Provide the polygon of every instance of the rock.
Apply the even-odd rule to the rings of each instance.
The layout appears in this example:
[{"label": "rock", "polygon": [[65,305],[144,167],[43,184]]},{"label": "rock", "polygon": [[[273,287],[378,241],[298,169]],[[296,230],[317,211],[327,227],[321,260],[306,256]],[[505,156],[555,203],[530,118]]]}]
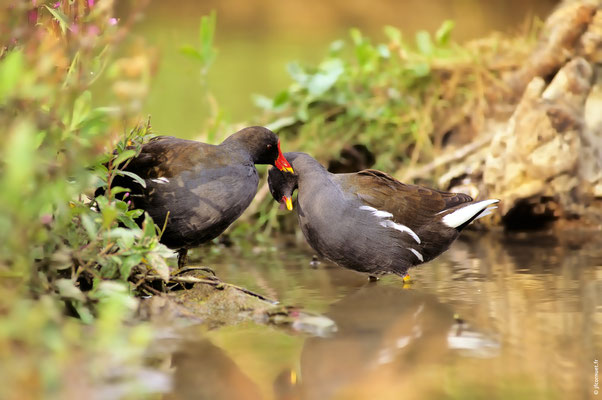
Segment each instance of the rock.
[{"label": "rock", "polygon": [[595,186],[595,180],[601,170],[599,162],[594,156],[583,158],[584,154],[594,151],[590,146],[593,139],[598,137],[586,128],[584,108],[592,85],[593,69],[584,58],[576,58],[567,63],[556,75],[547,88],[543,79],[539,77],[533,78],[527,87],[514,113],[505,127],[494,136],[484,166],[483,181],[487,187],[490,195],[501,199],[500,211],[504,216],[520,201],[535,197],[555,199],[569,214],[575,212],[571,204],[582,199],[581,186],[585,176],[594,181],[588,183]]}]

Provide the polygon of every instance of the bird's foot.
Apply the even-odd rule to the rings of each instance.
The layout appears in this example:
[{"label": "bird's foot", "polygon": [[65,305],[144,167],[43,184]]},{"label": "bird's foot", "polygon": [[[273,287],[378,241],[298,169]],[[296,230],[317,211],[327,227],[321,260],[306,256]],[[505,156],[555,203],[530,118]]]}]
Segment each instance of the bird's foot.
[{"label": "bird's foot", "polygon": [[188,250],[185,248],[181,248],[183,249],[178,250],[178,269],[180,270],[184,268],[187,263],[188,259],[187,252],[188,254]]},{"label": "bird's foot", "polygon": [[407,272],[403,277],[403,279],[402,277],[404,283],[409,283],[411,282],[411,278],[409,274]]}]

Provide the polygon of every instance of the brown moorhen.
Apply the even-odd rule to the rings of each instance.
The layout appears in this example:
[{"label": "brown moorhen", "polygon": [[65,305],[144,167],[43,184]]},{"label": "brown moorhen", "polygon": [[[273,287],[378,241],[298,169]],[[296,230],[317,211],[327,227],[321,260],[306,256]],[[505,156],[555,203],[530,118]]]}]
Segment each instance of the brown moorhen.
[{"label": "brown moorhen", "polygon": [[141,153],[128,164],[126,170],[135,173],[145,181],[146,189],[127,176],[116,176],[112,184],[130,188],[133,207],[147,211],[158,226],[162,227],[168,218],[160,241],[170,248],[179,250],[178,266],[183,267],[186,262],[187,250],[217,237],[233,222],[238,218],[249,205],[256,194],[259,178],[255,164],[271,164],[281,171],[292,173],[292,168],[281,152],[278,136],[264,127],[255,126],[243,129],[231,135],[218,145],[164,136],[153,138],[141,148]]},{"label": "brown moorhen", "polygon": [[270,190],[275,201],[286,202],[288,210],[292,209],[291,196],[298,188],[297,209],[299,223],[306,239],[313,249],[321,255],[346,268],[369,274],[372,281],[379,275],[393,273],[406,278],[408,268],[432,260],[446,250],[458,236],[461,230],[474,220],[489,214],[499,200],[493,199],[475,202],[466,194],[445,192],[419,186],[405,184],[380,171],[368,169],[356,173],[332,174],[314,159],[305,153],[286,153],[285,156],[292,164],[296,174],[284,174],[275,169],[270,169],[268,176]]}]

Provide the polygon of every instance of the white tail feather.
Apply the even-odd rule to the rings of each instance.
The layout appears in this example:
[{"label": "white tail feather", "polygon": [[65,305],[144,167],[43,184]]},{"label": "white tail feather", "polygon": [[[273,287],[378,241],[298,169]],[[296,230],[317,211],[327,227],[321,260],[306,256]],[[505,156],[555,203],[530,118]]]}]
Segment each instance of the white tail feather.
[{"label": "white tail feather", "polygon": [[483,211],[480,215],[479,215],[474,219],[476,220],[488,215],[492,214],[493,210],[497,209],[499,207],[495,206],[491,206],[493,207],[489,207]]},{"label": "white tail feather", "polygon": [[[476,215],[482,212],[491,205],[500,202],[496,199],[489,199],[469,204],[446,215],[442,219],[443,223],[450,227],[455,228],[464,224],[471,219]],[[485,215],[491,212],[491,210],[485,210]],[[480,215],[480,217],[484,216],[484,215]]]}]

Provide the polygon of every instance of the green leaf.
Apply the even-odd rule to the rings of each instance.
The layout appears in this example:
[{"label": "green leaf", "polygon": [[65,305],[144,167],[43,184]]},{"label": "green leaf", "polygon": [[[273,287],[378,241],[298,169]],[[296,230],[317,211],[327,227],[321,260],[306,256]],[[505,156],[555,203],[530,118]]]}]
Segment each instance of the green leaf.
[{"label": "green leaf", "polygon": [[118,175],[128,176],[129,177],[139,184],[144,188],[146,188],[146,184],[144,180],[136,174],[129,171],[117,170],[114,172]]},{"label": "green leaf", "polygon": [[296,123],[298,119],[292,116],[286,116],[288,117],[283,117],[276,120],[265,126],[267,128],[275,132],[276,132],[285,127],[290,126]]},{"label": "green leaf", "polygon": [[22,51],[18,50],[13,50],[8,52],[4,59],[0,60],[0,104],[4,103],[7,98],[12,96],[16,88],[20,81],[24,68],[24,59]]},{"label": "green leaf", "polygon": [[183,45],[185,46],[180,47],[180,53],[191,57],[196,60],[201,61],[202,61],[202,57],[198,50],[192,46],[188,45]]},{"label": "green leaf", "polygon": [[147,254],[147,260],[154,271],[160,276],[163,281],[167,282],[169,281],[170,273],[169,268],[165,260],[161,255],[152,252]]},{"label": "green leaf", "polygon": [[429,75],[430,73],[430,65],[426,62],[417,62],[413,64],[408,66],[408,70],[409,70],[417,77],[425,77]]},{"label": "green leaf", "polygon": [[135,240],[139,233],[134,230],[118,227],[108,231],[106,237],[110,239],[116,239],[118,242],[121,249],[125,250],[130,249],[133,245]]},{"label": "green leaf", "polygon": [[83,294],[80,289],[75,286],[73,281],[69,279],[58,279],[55,283],[61,297],[68,298],[83,302],[86,300]]},{"label": "green leaf", "polygon": [[63,33],[65,33],[67,29],[71,30],[68,18],[61,10],[52,8],[47,5],[45,5],[45,7],[53,16],[59,23],[61,29]]},{"label": "green leaf", "polygon": [[136,154],[136,150],[130,149],[124,151],[117,155],[117,156],[113,161],[113,165],[118,166],[125,161],[135,156]]},{"label": "green leaf", "polygon": [[126,281],[129,277],[133,268],[142,262],[142,254],[133,254],[124,258],[122,264],[119,269],[120,270],[121,278]]},{"label": "green leaf", "polygon": [[[134,220],[130,217],[126,215],[121,215],[117,217],[120,222],[124,224],[127,228],[132,229],[136,229],[139,227],[138,226]],[[143,211],[141,210],[135,210],[138,211]]]},{"label": "green leaf", "polygon": [[86,214],[82,214],[81,217],[82,226],[83,226],[90,240],[94,240],[96,238],[97,234],[97,226],[96,224],[90,215]]},{"label": "green leaf", "polygon": [[133,209],[135,210],[130,210],[127,212],[126,213],[127,216],[134,219],[139,217],[143,214],[144,210],[138,209]]},{"label": "green leaf", "polygon": [[428,31],[421,30],[416,33],[416,44],[419,51],[421,53],[424,55],[431,55],[433,52],[433,46],[430,35]]},{"label": "green leaf", "polygon": [[142,228],[144,237],[151,238],[156,237],[157,234],[154,222],[153,220],[148,213],[145,213],[145,219],[144,219]]},{"label": "green leaf", "polygon": [[74,75],[74,71],[78,70],[77,69],[77,66],[79,62],[80,56],[80,51],[78,50],[73,58],[66,75],[62,87],[65,88],[68,86],[73,79]]},{"label": "green leaf", "polygon": [[274,108],[278,108],[284,106],[289,100],[290,95],[288,90],[284,90],[277,94],[274,98],[273,102],[273,106]]},{"label": "green leaf", "polygon": [[298,62],[292,62],[287,64],[287,71],[293,80],[300,84],[302,87],[306,87],[306,84],[308,80],[309,76],[303,69]]},{"label": "green leaf", "polygon": [[332,57],[337,56],[341,52],[345,45],[345,42],[342,40],[334,40],[329,46],[329,55]]},{"label": "green leaf", "polygon": [[70,130],[73,130],[80,126],[80,125],[89,115],[91,110],[91,106],[92,96],[90,91],[86,90],[74,101],[72,116],[70,126]]},{"label": "green leaf", "polygon": [[254,105],[262,109],[269,111],[273,109],[273,107],[274,103],[272,99],[266,96],[258,94],[253,94],[252,98]]},{"label": "green leaf", "polygon": [[116,208],[112,205],[108,204],[107,206],[101,209],[102,221],[102,225],[104,228],[108,228],[115,220],[118,214],[118,212]]},{"label": "green leaf", "polygon": [[435,37],[436,42],[440,45],[447,45],[450,39],[452,30],[454,29],[455,25],[454,21],[450,20],[445,20],[442,24],[437,31]]},{"label": "green leaf", "polygon": [[377,50],[379,54],[381,57],[386,59],[390,58],[390,51],[387,45],[381,44],[377,46]]},{"label": "green leaf", "polygon": [[356,28],[351,28],[350,31],[350,35],[354,44],[357,46],[363,43],[364,40],[362,34],[360,30]]},{"label": "green leaf", "polygon": [[343,74],[344,70],[343,62],[339,59],[333,59],[323,62],[319,67],[319,72],[312,76],[309,81],[307,87],[310,94],[317,97],[320,96],[330,89],[337,81],[339,77]]},{"label": "green leaf", "polygon": [[31,121],[27,120],[18,121],[18,122],[5,138],[4,149],[2,171],[2,175],[0,175],[0,187],[2,187],[2,194],[4,198],[19,203],[23,197],[23,187],[34,181],[34,168],[39,165],[36,159],[35,138],[35,131]]},{"label": "green leaf", "polygon": [[216,14],[215,10],[212,10],[209,16],[203,16],[201,19],[199,31],[200,51],[201,60],[204,65],[204,69],[207,70],[215,59],[217,52],[213,46],[216,23]]},{"label": "green leaf", "polygon": [[112,195],[114,195],[125,192],[129,192],[131,189],[118,186],[112,186],[111,191]]},{"label": "green leaf", "polygon": [[391,26],[388,25],[384,27],[384,32],[392,44],[400,46],[402,42],[402,34],[401,32],[398,28]]}]

